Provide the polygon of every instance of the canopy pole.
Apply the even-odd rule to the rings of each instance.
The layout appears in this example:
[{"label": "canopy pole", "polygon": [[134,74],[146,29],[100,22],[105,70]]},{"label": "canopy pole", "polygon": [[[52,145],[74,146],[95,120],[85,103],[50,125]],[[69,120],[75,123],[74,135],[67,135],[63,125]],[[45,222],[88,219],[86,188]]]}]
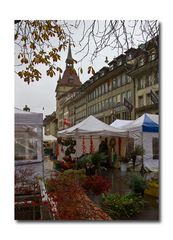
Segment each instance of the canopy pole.
[{"label": "canopy pole", "polygon": [[[144,158],[143,160],[144,156],[143,151],[142,153],[142,160],[141,173],[142,177],[144,174]],[[143,149],[143,130],[142,128],[141,137],[141,143]]]}]

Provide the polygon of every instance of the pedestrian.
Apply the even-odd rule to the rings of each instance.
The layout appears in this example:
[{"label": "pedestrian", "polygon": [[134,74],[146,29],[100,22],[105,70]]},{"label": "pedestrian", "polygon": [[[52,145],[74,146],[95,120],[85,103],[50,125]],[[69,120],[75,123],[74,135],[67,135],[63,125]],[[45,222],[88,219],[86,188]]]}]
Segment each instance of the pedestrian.
[{"label": "pedestrian", "polygon": [[99,153],[104,153],[106,159],[106,163],[107,167],[109,167],[108,150],[107,138],[106,137],[104,141],[103,138],[99,146]]},{"label": "pedestrian", "polygon": [[108,148],[106,138],[104,141],[103,138],[99,146],[99,153],[105,153],[106,156],[108,153]]}]

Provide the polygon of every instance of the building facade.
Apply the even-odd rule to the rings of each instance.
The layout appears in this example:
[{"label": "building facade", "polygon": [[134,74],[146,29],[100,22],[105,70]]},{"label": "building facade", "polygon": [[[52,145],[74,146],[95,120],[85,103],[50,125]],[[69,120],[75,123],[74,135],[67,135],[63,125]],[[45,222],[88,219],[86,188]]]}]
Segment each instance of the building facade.
[{"label": "building facade", "polygon": [[50,115],[47,115],[44,120],[43,122],[44,130],[45,135],[51,135],[57,137],[57,123],[56,112],[54,112]]},{"label": "building facade", "polygon": [[[66,62],[66,69],[62,78],[59,79],[56,90],[56,99],[57,103],[56,116],[58,124],[57,129],[60,130],[73,125],[81,121],[90,115],[94,115],[94,116],[108,124],[112,123],[116,119],[135,119],[140,116],[145,112],[159,114],[159,39],[155,38],[143,45],[141,45],[137,48],[132,48],[115,58],[104,67],[97,72],[88,80],[82,85],[73,66],[73,63],[70,45]],[[64,119],[68,119],[69,124],[65,125],[64,123]]]}]

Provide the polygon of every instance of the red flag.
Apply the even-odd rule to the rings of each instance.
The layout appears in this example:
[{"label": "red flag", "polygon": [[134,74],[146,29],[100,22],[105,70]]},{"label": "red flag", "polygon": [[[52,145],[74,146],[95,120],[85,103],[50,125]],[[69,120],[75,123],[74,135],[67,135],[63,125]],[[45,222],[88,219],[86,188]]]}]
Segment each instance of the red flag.
[{"label": "red flag", "polygon": [[65,125],[69,126],[70,124],[70,120],[65,118],[64,119],[64,125]]},{"label": "red flag", "polygon": [[57,143],[56,150],[56,154],[58,160],[58,158],[60,153],[59,150],[59,144]]},{"label": "red flag", "polygon": [[86,152],[86,146],[85,141],[85,137],[83,135],[82,144],[82,151],[84,155]]},{"label": "red flag", "polygon": [[90,136],[90,152],[91,154],[94,153],[94,145],[92,136]]}]

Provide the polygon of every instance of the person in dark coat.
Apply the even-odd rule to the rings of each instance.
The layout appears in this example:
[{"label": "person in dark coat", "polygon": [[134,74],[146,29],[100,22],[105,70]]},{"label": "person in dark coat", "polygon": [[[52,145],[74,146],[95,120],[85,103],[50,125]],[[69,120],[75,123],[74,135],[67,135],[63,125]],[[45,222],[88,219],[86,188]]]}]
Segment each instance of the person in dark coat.
[{"label": "person in dark coat", "polygon": [[108,149],[107,138],[104,140],[102,140],[99,146],[99,153],[103,153],[106,155],[106,159],[107,165],[106,163],[107,167],[109,167],[108,154]]},{"label": "person in dark coat", "polygon": [[108,148],[106,140],[102,140],[99,146],[99,152],[101,153],[105,153],[105,155],[108,155]]}]

